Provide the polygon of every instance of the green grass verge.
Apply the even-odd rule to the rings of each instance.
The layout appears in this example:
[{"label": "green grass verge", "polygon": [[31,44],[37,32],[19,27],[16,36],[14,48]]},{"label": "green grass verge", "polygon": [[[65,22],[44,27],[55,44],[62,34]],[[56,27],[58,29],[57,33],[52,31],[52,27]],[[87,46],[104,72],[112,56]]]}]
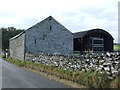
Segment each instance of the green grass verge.
[{"label": "green grass verge", "polygon": [[5,58],[5,56],[0,54],[1,59],[2,58]]},{"label": "green grass verge", "polygon": [[80,55],[80,53],[76,52],[74,52],[73,55]]},{"label": "green grass verge", "polygon": [[114,45],[114,51],[120,51],[120,45]]},{"label": "green grass verge", "polygon": [[30,62],[27,62],[13,59],[10,57],[6,59],[5,60],[14,64],[18,66],[23,67],[30,69],[37,70],[37,71],[52,75],[53,75],[59,78],[75,82],[76,83],[82,85],[86,87],[93,88],[116,88],[120,87],[120,78],[118,78],[114,80],[109,79],[105,73],[103,74],[101,74],[97,72],[93,72],[90,70],[87,72],[82,71],[76,72],[74,72],[70,70],[66,70],[59,68],[47,65]]}]

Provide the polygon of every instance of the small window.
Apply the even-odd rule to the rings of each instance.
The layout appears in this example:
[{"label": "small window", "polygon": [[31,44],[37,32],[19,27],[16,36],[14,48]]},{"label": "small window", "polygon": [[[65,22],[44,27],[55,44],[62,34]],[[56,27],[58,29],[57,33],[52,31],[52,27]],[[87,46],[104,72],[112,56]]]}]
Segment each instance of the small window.
[{"label": "small window", "polygon": [[51,20],[51,18],[48,19]]},{"label": "small window", "polygon": [[49,29],[52,30],[52,26],[50,25]]},{"label": "small window", "polygon": [[36,38],[34,42],[36,45]]}]

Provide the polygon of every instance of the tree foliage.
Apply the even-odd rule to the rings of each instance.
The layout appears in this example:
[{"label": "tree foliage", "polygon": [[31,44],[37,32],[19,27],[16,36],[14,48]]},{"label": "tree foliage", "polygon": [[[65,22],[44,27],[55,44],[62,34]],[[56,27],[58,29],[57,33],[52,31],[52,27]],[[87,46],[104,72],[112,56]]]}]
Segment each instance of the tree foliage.
[{"label": "tree foliage", "polygon": [[9,39],[22,32],[23,31],[25,30],[23,29],[17,29],[13,27],[10,27],[6,28],[0,28],[0,29],[2,32],[2,50],[10,49],[9,48]]}]

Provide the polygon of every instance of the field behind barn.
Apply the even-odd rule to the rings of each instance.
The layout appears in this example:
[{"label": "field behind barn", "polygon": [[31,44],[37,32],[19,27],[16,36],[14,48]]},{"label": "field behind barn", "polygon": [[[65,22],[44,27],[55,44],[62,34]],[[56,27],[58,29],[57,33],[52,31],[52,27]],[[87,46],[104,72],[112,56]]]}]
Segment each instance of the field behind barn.
[{"label": "field behind barn", "polygon": [[120,45],[118,44],[119,45],[114,45],[114,51],[120,51]]}]

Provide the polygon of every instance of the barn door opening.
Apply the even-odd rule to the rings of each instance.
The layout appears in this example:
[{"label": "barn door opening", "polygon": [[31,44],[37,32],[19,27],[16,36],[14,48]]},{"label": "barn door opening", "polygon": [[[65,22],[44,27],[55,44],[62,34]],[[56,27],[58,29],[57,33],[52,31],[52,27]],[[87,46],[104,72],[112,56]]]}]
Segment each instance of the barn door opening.
[{"label": "barn door opening", "polygon": [[91,51],[96,52],[96,51],[101,52],[105,51],[104,50],[104,38],[98,37],[91,37]]}]

